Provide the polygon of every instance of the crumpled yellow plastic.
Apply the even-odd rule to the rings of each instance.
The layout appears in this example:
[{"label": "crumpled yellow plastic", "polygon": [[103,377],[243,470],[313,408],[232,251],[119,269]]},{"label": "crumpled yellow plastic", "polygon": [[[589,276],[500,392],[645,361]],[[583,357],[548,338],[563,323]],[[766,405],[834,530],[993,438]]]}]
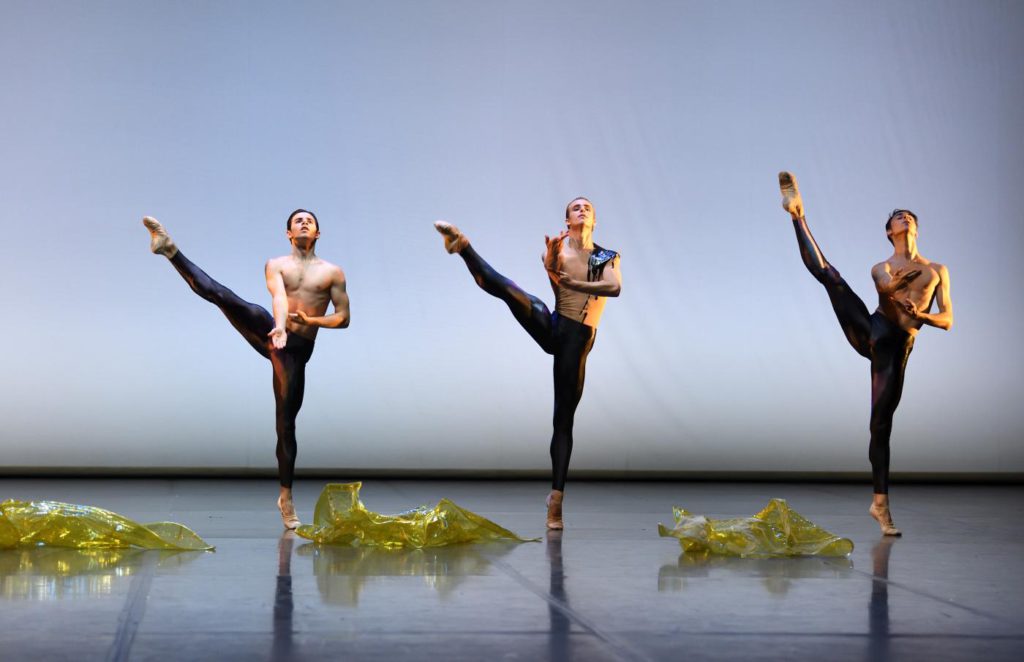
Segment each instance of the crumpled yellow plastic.
[{"label": "crumpled yellow plastic", "polygon": [[149,549],[206,551],[215,549],[184,525],[171,522],[160,522],[141,524],[110,511],[95,507],[48,501],[23,501],[7,500],[0,504],[0,549],[45,545],[58,547],[84,549],[118,548],[134,546]]},{"label": "crumpled yellow plastic", "polygon": [[679,507],[673,507],[675,526],[670,529],[659,523],[658,530],[661,537],[674,537],[678,539],[684,552],[702,552],[733,556],[758,558],[818,555],[844,557],[853,551],[853,543],[850,539],[839,537],[816,525],[789,507],[784,499],[771,499],[764,509],[752,517],[715,520],[691,513]]},{"label": "crumpled yellow plastic", "polygon": [[475,543],[497,541],[535,542],[540,539],[525,539],[487,519],[463,508],[444,498],[433,508],[422,506],[394,515],[384,515],[367,510],[359,498],[362,482],[343,484],[327,484],[322,492],[315,507],[313,524],[300,526],[296,531],[298,535],[318,543],[326,544],[424,548],[463,543]]}]

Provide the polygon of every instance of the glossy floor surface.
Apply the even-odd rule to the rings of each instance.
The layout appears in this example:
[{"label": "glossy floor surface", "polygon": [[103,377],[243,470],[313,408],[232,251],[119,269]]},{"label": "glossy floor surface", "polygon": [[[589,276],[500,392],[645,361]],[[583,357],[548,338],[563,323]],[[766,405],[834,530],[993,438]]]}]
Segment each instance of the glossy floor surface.
[{"label": "glossy floor surface", "polygon": [[[392,513],[447,497],[525,536],[542,537],[539,543],[459,546],[425,551],[318,547],[282,532],[275,508],[276,484],[258,480],[2,480],[0,498],[57,500],[105,507],[142,522],[173,519],[191,527],[217,547],[216,552],[78,551],[44,548],[0,551],[0,616],[3,659],[182,659],[595,660],[866,660],[1021,659],[1024,649],[1024,488],[1011,486],[895,486],[892,508],[903,539],[882,539],[866,513],[871,489],[863,485],[757,483],[572,483],[565,496],[566,531],[544,535],[544,484],[536,482],[367,481],[361,496],[369,509]],[[759,511],[771,497],[782,497],[811,520],[856,542],[853,554],[846,559],[779,559],[687,558],[674,539],[657,537],[657,523],[670,523],[673,504],[714,517],[747,516]],[[300,515],[308,520],[323,482],[302,480],[295,488]]]}]

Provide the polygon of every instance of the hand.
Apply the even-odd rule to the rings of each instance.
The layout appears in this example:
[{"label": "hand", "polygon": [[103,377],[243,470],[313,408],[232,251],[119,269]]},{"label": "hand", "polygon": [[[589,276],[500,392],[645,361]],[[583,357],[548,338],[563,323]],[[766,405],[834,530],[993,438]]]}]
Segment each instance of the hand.
[{"label": "hand", "polygon": [[284,327],[274,327],[267,335],[271,340],[272,344],[275,349],[283,349],[287,343],[287,333]]},{"label": "hand", "polygon": [[563,287],[570,289],[574,289],[582,282],[573,278],[563,271],[559,271],[557,274],[557,283]]},{"label": "hand", "polygon": [[916,304],[908,298],[897,302],[902,308],[905,314],[906,314],[913,319],[921,319],[922,313],[918,308]]},{"label": "hand", "polygon": [[907,287],[915,279],[921,274],[921,270],[917,269],[912,269],[908,271],[904,271],[905,267],[895,271],[891,277],[890,289],[894,292]]},{"label": "hand", "polygon": [[553,274],[560,272],[559,263],[561,242],[568,236],[567,228],[554,237],[545,236],[546,251],[542,257],[542,260],[546,269]]},{"label": "hand", "polygon": [[303,311],[298,311],[289,314],[288,317],[290,321],[296,324],[303,325],[312,325],[313,323],[310,317],[307,316]]}]

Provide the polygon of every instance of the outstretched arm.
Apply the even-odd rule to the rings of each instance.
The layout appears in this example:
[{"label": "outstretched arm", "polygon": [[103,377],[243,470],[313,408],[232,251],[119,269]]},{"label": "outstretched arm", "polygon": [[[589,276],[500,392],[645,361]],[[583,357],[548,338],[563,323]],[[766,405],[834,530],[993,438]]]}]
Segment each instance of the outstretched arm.
[{"label": "outstretched arm", "polygon": [[919,311],[911,300],[900,302],[909,316],[926,324],[948,331],[953,326],[953,309],[950,294],[950,279],[947,268],[942,265],[936,265],[940,280],[935,290],[934,299],[939,310],[935,314]]},{"label": "outstretched arm", "polygon": [[275,326],[268,334],[274,347],[278,349],[284,348],[287,342],[286,322],[288,315],[288,300],[281,270],[274,260],[269,260],[265,266],[267,286],[272,298],[272,309]]},{"label": "outstretched arm", "polygon": [[349,327],[350,317],[349,298],[347,294],[347,285],[344,272],[337,267],[332,279],[330,293],[335,312],[329,315],[319,316],[309,316],[299,310],[291,314],[290,318],[296,323],[327,328],[345,328]]},{"label": "outstretched arm", "polygon": [[621,272],[619,266],[620,258],[616,257],[603,269],[601,280],[590,282],[573,279],[564,272],[559,272],[559,282],[562,287],[591,295],[611,297],[618,297],[621,291]]}]

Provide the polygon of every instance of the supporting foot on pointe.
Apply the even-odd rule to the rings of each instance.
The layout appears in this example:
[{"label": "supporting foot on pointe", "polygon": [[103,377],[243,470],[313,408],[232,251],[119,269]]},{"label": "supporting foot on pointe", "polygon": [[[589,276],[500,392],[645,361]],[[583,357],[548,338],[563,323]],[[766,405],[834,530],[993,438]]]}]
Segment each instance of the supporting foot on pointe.
[{"label": "supporting foot on pointe", "polygon": [[174,257],[178,250],[176,246],[164,227],[153,217],[145,216],[143,219],[143,224],[149,231],[151,235],[151,243],[150,248],[151,252],[165,256],[169,259]]},{"label": "supporting foot on pointe", "polygon": [[546,499],[547,509],[547,518],[546,525],[549,530],[563,530],[562,507],[564,492],[559,490],[552,490]]},{"label": "supporting foot on pointe", "polygon": [[782,202],[782,206],[794,219],[803,217],[804,213],[802,201],[796,178],[791,172],[783,171],[778,174],[780,190],[783,198]]},{"label": "supporting foot on pointe", "polygon": [[290,496],[286,498],[285,495],[281,495],[277,501],[277,505],[280,512],[285,529],[289,530],[293,530],[299,527],[301,523],[295,512],[294,505]]},{"label": "supporting foot on pointe", "polygon": [[886,536],[901,536],[902,532],[894,525],[888,506],[884,505],[873,504],[869,509],[869,513],[879,524],[882,534]]},{"label": "supporting foot on pointe", "polygon": [[469,246],[469,241],[456,226],[445,221],[437,220],[434,224],[435,229],[444,237],[446,251],[450,254],[461,252],[465,248]]}]

